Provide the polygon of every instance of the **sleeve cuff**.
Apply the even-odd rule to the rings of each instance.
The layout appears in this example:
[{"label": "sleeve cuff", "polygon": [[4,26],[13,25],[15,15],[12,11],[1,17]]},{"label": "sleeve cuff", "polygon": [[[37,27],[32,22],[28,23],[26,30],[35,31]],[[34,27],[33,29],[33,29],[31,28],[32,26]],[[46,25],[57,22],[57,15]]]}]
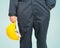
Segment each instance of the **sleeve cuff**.
[{"label": "sleeve cuff", "polygon": [[18,16],[15,14],[9,13],[8,16]]}]

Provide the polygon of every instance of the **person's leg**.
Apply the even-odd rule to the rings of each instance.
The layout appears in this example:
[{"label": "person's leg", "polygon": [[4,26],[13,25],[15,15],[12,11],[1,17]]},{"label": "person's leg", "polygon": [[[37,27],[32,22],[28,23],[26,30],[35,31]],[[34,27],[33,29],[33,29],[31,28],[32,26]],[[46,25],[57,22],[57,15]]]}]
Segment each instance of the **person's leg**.
[{"label": "person's leg", "polygon": [[[35,13],[34,16],[34,25],[33,23],[34,26],[35,34],[37,41],[37,48],[47,48],[46,39],[48,26],[50,18],[50,12],[46,12],[44,9],[43,11],[40,7],[39,11],[37,8],[34,13]],[[37,12],[37,10],[38,10],[38,11]]]},{"label": "person's leg", "polygon": [[20,42],[20,48],[32,48],[32,26],[31,25],[24,27],[26,26],[22,27],[20,25],[19,23],[19,25],[20,29],[21,27],[20,32],[22,36]]},{"label": "person's leg", "polygon": [[[19,14],[17,19],[18,21],[18,25],[20,32],[22,36],[20,42],[20,48],[32,48],[32,36],[31,38],[32,34],[33,20],[33,16],[31,16],[32,11],[31,13],[31,7],[28,7],[30,8],[26,8],[28,9],[24,11],[20,11],[23,12]],[[22,9],[21,7],[20,9]]]},{"label": "person's leg", "polygon": [[[25,17],[27,19],[26,22],[23,18],[24,21],[22,21],[19,23],[18,24],[21,35],[22,36],[20,42],[20,48],[32,48],[32,37],[31,39],[32,33],[32,18],[30,22],[30,19],[28,19]],[[20,20],[21,20],[21,19],[20,18]],[[23,24],[23,22],[24,22],[24,23]]]}]

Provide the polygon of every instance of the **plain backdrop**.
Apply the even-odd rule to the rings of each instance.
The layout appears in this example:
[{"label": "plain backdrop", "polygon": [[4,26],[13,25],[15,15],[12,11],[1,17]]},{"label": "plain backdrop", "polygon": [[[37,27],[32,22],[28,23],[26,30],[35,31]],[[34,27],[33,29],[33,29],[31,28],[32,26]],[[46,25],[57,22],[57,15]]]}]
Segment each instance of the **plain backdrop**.
[{"label": "plain backdrop", "polygon": [[[51,10],[50,22],[48,30],[47,39],[47,44],[48,48],[60,48],[60,0],[57,0],[57,2],[55,8]],[[10,22],[8,15],[9,4],[9,0],[0,0],[0,48],[19,48],[20,44],[19,45],[19,41],[14,41],[9,39],[6,35],[6,28],[7,26]],[[34,34],[34,29],[33,31],[32,40],[32,44],[33,46],[31,47],[36,48],[37,47],[36,44],[36,40]]]}]

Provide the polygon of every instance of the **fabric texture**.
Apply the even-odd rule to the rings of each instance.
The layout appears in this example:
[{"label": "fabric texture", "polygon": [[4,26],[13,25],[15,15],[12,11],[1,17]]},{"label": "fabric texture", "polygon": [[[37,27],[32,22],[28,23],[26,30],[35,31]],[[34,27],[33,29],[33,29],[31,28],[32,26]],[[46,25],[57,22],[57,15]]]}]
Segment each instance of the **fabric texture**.
[{"label": "fabric texture", "polygon": [[10,0],[10,5],[9,12],[9,16],[13,16],[13,15],[17,16],[18,24],[20,32],[22,36],[21,40],[20,41],[20,48],[32,48],[32,30],[34,27],[35,32],[35,36],[37,40],[37,48],[47,48],[46,39],[48,27],[50,18],[50,10],[55,6],[56,2],[56,0]]}]

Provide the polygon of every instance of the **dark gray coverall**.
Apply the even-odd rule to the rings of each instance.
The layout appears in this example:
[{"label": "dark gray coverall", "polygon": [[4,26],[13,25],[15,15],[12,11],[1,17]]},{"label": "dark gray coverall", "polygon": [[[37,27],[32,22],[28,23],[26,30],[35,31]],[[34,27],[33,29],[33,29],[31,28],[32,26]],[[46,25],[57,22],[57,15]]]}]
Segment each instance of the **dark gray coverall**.
[{"label": "dark gray coverall", "polygon": [[18,24],[20,31],[20,32],[22,36],[21,40],[20,41],[20,48],[32,48],[32,30],[34,27],[35,32],[35,36],[37,40],[37,48],[47,48],[46,41],[47,31],[49,23],[50,17],[50,10],[55,6],[56,2],[56,0],[10,0],[9,12],[9,16],[17,16]]}]

